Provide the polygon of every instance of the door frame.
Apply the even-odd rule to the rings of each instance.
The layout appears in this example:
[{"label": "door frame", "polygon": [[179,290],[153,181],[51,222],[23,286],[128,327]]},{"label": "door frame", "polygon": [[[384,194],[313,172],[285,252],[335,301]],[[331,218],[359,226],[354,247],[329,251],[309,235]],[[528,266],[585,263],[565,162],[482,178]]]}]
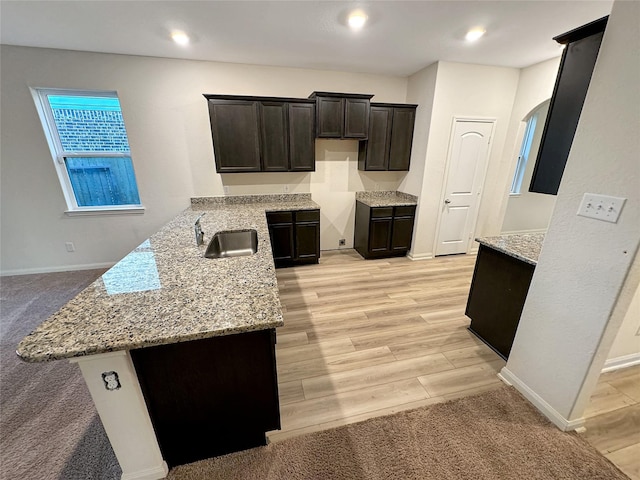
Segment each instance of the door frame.
[{"label": "door frame", "polygon": [[465,116],[453,115],[451,123],[445,169],[439,199],[437,221],[433,246],[433,256],[437,256],[437,250],[443,212],[443,208],[450,171],[451,157],[453,150],[454,136],[455,126],[457,121],[468,122],[492,123],[492,127],[490,137],[487,153],[487,160],[484,166],[480,183],[480,195],[473,220],[471,234],[467,242],[467,247],[464,254],[468,254],[475,237],[478,217],[481,205],[484,195],[484,190],[489,163],[490,158],[492,153],[493,141],[495,135],[498,119],[494,117]]}]

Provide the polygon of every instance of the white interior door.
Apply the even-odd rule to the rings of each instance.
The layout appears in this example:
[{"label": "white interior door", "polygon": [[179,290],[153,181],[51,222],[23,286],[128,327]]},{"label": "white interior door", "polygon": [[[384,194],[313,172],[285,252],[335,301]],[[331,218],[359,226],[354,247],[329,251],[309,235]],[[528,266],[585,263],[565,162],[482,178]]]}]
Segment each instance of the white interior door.
[{"label": "white interior door", "polygon": [[443,199],[435,251],[436,255],[467,253],[474,230],[488,158],[490,141],[495,122],[490,120],[484,121],[476,121],[456,119],[452,129],[452,136],[448,162],[445,192]]}]

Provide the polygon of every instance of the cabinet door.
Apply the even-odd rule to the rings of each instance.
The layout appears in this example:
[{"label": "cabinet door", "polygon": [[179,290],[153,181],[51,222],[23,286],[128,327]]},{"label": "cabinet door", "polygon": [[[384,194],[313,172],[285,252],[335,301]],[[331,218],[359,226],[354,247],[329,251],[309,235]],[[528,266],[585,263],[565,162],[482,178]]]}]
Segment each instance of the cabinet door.
[{"label": "cabinet door", "polygon": [[414,224],[414,217],[395,217],[393,220],[393,224],[391,246],[391,250],[395,252],[408,250],[411,246],[413,228]]},{"label": "cabinet door", "polygon": [[367,139],[368,135],[369,125],[370,103],[369,99],[353,98],[345,98],[344,131],[343,138]]},{"label": "cabinet door", "polygon": [[304,263],[309,262],[317,262],[319,255],[319,238],[320,228],[319,223],[316,222],[312,223],[295,223],[295,260],[300,261]]},{"label": "cabinet door", "polygon": [[388,170],[408,171],[410,162],[411,151],[415,119],[415,108],[393,108],[393,122],[391,135]]},{"label": "cabinet door", "polygon": [[280,261],[292,261],[294,256],[294,243],[293,212],[289,211],[278,211],[276,212],[268,212],[266,214],[273,256],[276,264]]},{"label": "cabinet door", "polygon": [[238,100],[209,100],[208,104],[209,108],[216,167],[217,173],[261,171],[258,113],[258,102]]},{"label": "cabinet door", "polygon": [[291,171],[315,171],[315,102],[308,103],[292,103],[288,105],[289,117],[289,144],[290,166]]},{"label": "cabinet door", "polygon": [[344,99],[332,97],[317,97],[317,132],[316,136],[320,138],[342,138],[344,118]]},{"label": "cabinet door", "polygon": [[571,147],[598,53],[603,34],[600,32],[567,45],[563,53],[561,64],[547,117],[545,124],[529,191],[556,195],[558,190]]},{"label": "cabinet door", "polygon": [[289,171],[289,151],[287,125],[287,104],[282,102],[260,102],[261,132],[262,171]]},{"label": "cabinet door", "polygon": [[508,358],[535,268],[534,266],[486,246],[480,245],[465,313],[471,320],[469,329],[483,340],[504,358]]},{"label": "cabinet door", "polygon": [[280,418],[274,346],[275,339],[274,330],[260,330],[172,344],[131,350],[131,356],[162,453],[170,467],[250,448],[265,444],[265,432],[280,428]]},{"label": "cabinet door", "polygon": [[372,253],[389,251],[392,227],[392,218],[372,218],[370,222],[369,241],[369,252]]},{"label": "cabinet door", "polygon": [[364,160],[364,170],[388,170],[388,164],[391,138],[393,109],[388,107],[371,106],[370,121],[368,137],[368,141],[360,143],[364,151],[365,158],[359,160]]}]

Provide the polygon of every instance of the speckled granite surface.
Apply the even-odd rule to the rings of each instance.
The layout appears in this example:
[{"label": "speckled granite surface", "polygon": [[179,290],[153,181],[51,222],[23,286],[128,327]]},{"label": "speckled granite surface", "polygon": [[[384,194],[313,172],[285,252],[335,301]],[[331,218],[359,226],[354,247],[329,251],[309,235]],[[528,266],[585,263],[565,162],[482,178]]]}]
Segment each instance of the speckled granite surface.
[{"label": "speckled granite surface", "polygon": [[[265,213],[270,211],[320,208],[308,196],[295,196],[282,201],[259,202],[254,198],[248,203],[220,204],[215,201],[199,201],[172,220],[22,340],[16,353],[25,361],[34,362],[68,358],[155,345],[174,343],[283,326],[283,321]],[[258,252],[250,256],[207,260],[203,255],[209,240],[219,230],[254,228],[258,233]],[[201,222],[205,235],[205,244],[198,247],[195,243],[193,225],[196,218],[204,212]]]},{"label": "speckled granite surface", "polygon": [[416,196],[396,191],[365,191],[361,192],[356,192],[356,200],[361,202],[370,207],[400,206],[417,205],[417,198]]},{"label": "speckled granite surface", "polygon": [[515,234],[513,235],[505,235],[490,237],[480,237],[475,239],[481,244],[487,246],[499,251],[530,264],[537,265],[538,259],[545,236],[544,234]]},{"label": "speckled granite surface", "polygon": [[226,196],[204,197],[192,197],[191,202],[192,206],[213,205],[232,205],[256,203],[285,203],[289,204],[293,202],[304,202],[311,201],[311,193],[296,193],[294,194],[279,194],[257,195]]}]

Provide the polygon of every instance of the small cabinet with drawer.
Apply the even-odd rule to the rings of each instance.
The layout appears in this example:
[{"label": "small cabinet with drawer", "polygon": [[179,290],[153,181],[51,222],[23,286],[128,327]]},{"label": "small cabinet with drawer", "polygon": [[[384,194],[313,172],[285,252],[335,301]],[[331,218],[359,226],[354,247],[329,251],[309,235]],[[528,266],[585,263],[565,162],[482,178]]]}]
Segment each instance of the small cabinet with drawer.
[{"label": "small cabinet with drawer", "polygon": [[267,212],[267,220],[274,261],[276,268],[288,267],[297,265],[318,263],[320,255],[320,212],[317,208],[313,210],[279,211],[275,212]]},{"label": "small cabinet with drawer", "polygon": [[353,94],[329,92],[313,92],[309,98],[316,101],[316,138],[356,139],[362,140],[367,138],[369,128],[370,100],[373,95],[365,94]]},{"label": "small cabinet with drawer", "polygon": [[355,224],[354,247],[358,253],[366,259],[396,256],[404,256],[411,247],[412,236],[415,216],[415,205],[408,205],[371,207],[360,201],[356,201],[356,213]]}]

